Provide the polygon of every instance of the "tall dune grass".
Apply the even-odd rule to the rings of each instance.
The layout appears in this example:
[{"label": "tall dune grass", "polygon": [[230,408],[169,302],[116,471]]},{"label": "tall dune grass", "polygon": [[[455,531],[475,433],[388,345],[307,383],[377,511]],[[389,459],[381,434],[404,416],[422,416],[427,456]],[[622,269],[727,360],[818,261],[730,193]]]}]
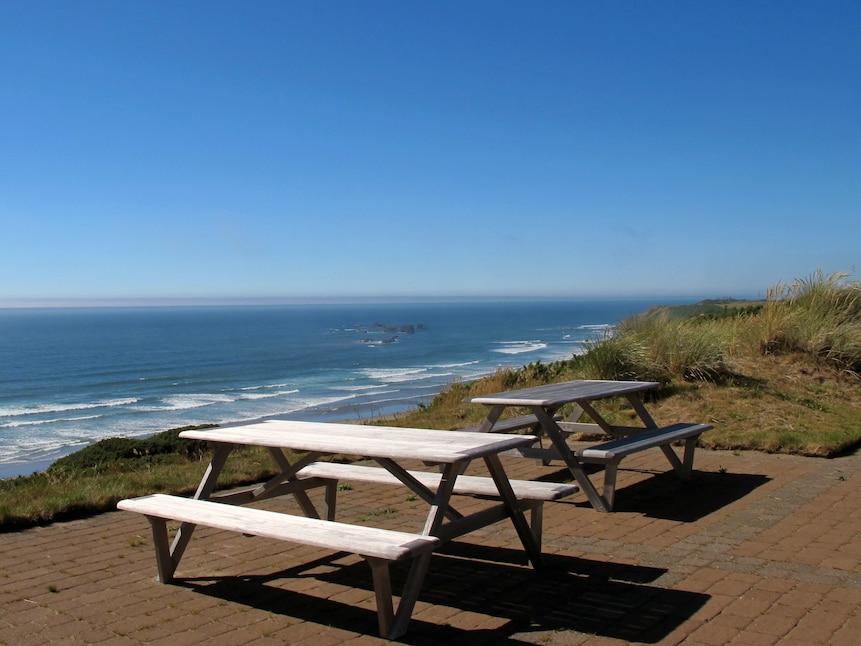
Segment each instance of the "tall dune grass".
[{"label": "tall dune grass", "polygon": [[724,372],[729,341],[726,329],[714,323],[692,319],[674,319],[664,316],[637,316],[624,320],[617,329],[600,339],[586,344],[586,351],[580,362],[587,378],[610,379],[629,379],[668,382],[674,379],[691,380],[714,380]]},{"label": "tall dune grass", "polygon": [[845,273],[825,274],[818,270],[807,278],[771,287],[764,307],[754,312],[739,309],[740,317],[729,310],[725,316],[674,318],[665,313],[638,315],[621,322],[617,329],[602,338],[586,344],[586,353],[580,360],[586,377],[605,379],[644,379],[668,382],[674,379],[716,381],[726,375],[730,358],[734,355],[802,353],[816,356],[842,371],[861,375],[861,283],[850,281]]},{"label": "tall dune grass", "polygon": [[861,373],[861,283],[848,280],[848,274],[838,272],[827,275],[819,270],[807,278],[797,280],[789,284],[778,284],[769,290],[767,303],[761,314],[760,350],[765,354],[792,352],[801,352],[815,355],[843,370],[857,375]]}]

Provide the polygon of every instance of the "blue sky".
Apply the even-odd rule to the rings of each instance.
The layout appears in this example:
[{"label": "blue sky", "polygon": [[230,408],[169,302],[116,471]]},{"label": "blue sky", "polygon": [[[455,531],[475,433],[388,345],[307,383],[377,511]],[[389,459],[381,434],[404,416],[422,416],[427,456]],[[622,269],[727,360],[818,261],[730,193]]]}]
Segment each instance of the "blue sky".
[{"label": "blue sky", "polygon": [[591,2],[417,1],[14,1],[0,1],[0,304],[38,303],[51,299],[138,299],[492,296],[757,296],[777,282],[807,277],[815,270],[855,272],[861,253],[861,3],[774,1]]}]

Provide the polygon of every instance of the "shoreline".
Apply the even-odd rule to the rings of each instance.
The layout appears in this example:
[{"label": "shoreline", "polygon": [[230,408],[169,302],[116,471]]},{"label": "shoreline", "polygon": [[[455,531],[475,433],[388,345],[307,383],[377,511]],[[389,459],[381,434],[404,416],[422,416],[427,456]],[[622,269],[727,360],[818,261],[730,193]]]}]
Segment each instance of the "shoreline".
[{"label": "shoreline", "polygon": [[[0,480],[14,479],[20,477],[28,477],[47,470],[56,461],[90,447],[107,438],[100,438],[85,445],[76,447],[64,452],[59,448],[56,457],[42,459],[32,462],[0,463]],[[398,410],[383,414],[374,415],[369,417],[321,419],[327,416],[319,415],[316,421],[326,421],[355,424],[363,424],[393,418],[397,415],[404,412],[417,405],[415,402],[406,402]],[[288,415],[276,414],[245,420],[234,421],[217,424],[221,428],[261,422],[276,419],[288,419]],[[173,429],[165,429],[132,439],[145,439]],[[124,437],[118,435],[112,437]]]}]

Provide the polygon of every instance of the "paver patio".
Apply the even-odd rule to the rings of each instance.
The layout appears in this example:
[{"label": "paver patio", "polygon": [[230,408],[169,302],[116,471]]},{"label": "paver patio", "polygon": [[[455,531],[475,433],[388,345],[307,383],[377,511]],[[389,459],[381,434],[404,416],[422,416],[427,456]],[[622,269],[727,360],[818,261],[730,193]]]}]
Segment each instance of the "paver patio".
[{"label": "paver patio", "polygon": [[[664,644],[857,644],[861,629],[861,454],[829,460],[791,456],[697,450],[694,481],[683,483],[667,472],[664,456],[655,450],[627,459],[620,472],[616,512],[607,515],[592,510],[581,496],[545,505],[544,548],[550,567],[537,574],[525,562],[518,538],[509,524],[502,523],[468,535],[434,556],[407,635],[399,641],[411,644],[618,644],[629,642]],[[199,527],[171,586],[157,583],[148,523],[138,515],[116,511],[88,519],[0,535],[0,644],[43,644],[310,644],[379,643],[370,569],[357,557]],[[357,485],[338,494],[342,519],[408,530],[421,525],[427,510],[422,501],[408,499],[403,488]],[[505,461],[511,478],[557,477],[563,472],[525,460]],[[267,502],[267,507],[297,510],[288,499]],[[405,573],[394,569],[395,589]]]}]

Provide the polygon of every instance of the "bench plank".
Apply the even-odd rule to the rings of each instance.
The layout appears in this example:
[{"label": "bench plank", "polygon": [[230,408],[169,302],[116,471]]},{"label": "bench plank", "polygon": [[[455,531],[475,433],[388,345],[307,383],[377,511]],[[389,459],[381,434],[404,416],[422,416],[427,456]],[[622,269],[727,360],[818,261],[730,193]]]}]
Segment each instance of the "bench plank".
[{"label": "bench plank", "polygon": [[118,504],[118,509],[140,513],[147,516],[211,527],[246,534],[250,534],[338,551],[350,552],[364,556],[396,561],[411,557],[417,552],[433,550],[440,541],[433,537],[291,515],[252,508],[162,494],[155,494],[133,499],[122,500]]},{"label": "bench plank", "polygon": [[[315,477],[329,479],[342,479],[383,484],[403,484],[395,476],[383,468],[352,464],[325,462],[315,462],[299,471],[297,475],[301,478]],[[580,491],[576,485],[571,484],[535,481],[511,480],[510,483],[517,499],[531,500],[554,501]],[[453,493],[464,495],[474,495],[499,496],[498,491],[492,478],[488,477],[460,475],[455,482]],[[409,470],[408,473],[429,489],[435,490],[439,485],[441,474],[432,472]]]},{"label": "bench plank", "polygon": [[620,459],[637,452],[656,447],[662,446],[694,436],[698,436],[714,427],[704,424],[679,423],[666,427],[641,431],[637,433],[576,451],[576,456],[584,460],[609,460]]},{"label": "bench plank", "polygon": [[[402,485],[406,483],[385,469],[363,465],[326,462],[315,462],[305,467],[296,474],[301,479],[318,479],[328,481],[326,497],[327,517],[334,520],[336,501],[336,483],[340,479],[389,485]],[[537,481],[510,480],[509,484],[522,510],[529,510],[532,535],[537,545],[541,546],[543,526],[543,502],[555,501],[578,492],[580,488],[574,484]],[[486,510],[480,517],[473,518],[471,522],[456,516],[450,516],[451,523],[441,526],[436,533],[446,541],[480,527],[507,518],[508,514],[501,506],[494,510]],[[459,475],[454,482],[453,494],[486,496],[497,498],[501,497],[493,479],[489,477]],[[411,470],[405,471],[404,475],[433,492],[437,490],[442,478],[441,473]],[[421,496],[421,491],[414,489]]]},{"label": "bench plank", "polygon": [[[660,448],[678,476],[685,480],[691,477],[695,447],[700,434],[714,427],[710,425],[681,422],[664,428],[644,430],[634,434],[575,451],[576,456],[580,461],[601,463],[605,465],[603,496],[611,511],[614,503],[618,466],[622,459],[634,453],[656,447]],[[685,442],[683,460],[679,458],[671,447],[672,443],[681,440]]]},{"label": "bench plank", "polygon": [[[171,554],[167,529],[167,520],[179,521],[192,527],[197,524],[246,534],[250,534],[360,555],[369,563],[372,573],[380,635],[394,640],[405,633],[428,566],[431,554],[441,540],[435,537],[327,521],[208,501],[161,494],[133,498],[118,502],[118,509],[144,514],[151,524],[160,581],[166,583],[172,580],[180,555]],[[413,557],[396,614],[394,608],[389,563]]]}]

